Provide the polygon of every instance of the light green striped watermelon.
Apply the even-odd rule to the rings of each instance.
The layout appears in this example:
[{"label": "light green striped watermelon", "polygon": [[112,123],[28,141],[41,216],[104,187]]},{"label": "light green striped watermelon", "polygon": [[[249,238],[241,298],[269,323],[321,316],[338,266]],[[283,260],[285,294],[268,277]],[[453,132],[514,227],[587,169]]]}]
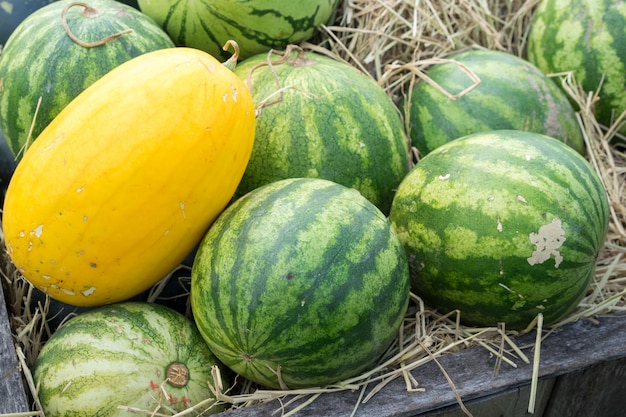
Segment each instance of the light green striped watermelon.
[{"label": "light green striped watermelon", "polygon": [[235,73],[245,81],[251,72],[251,92],[256,105],[261,109],[257,119],[254,148],[248,166],[235,195],[240,196],[260,186],[280,179],[300,177],[322,178],[356,189],[386,214],[390,207],[394,191],[409,170],[408,142],[398,110],[382,88],[370,78],[349,65],[315,53],[297,50],[285,55],[286,63],[257,66],[266,62],[267,54],[260,54],[242,61],[235,69]]},{"label": "light green striped watermelon", "polygon": [[[419,81],[412,90],[411,100],[406,102],[409,106],[411,142],[424,156],[439,146],[468,134],[501,129],[522,130],[544,134],[563,141],[580,153],[584,153],[584,144],[582,134],[573,107],[565,93],[557,86],[555,82],[530,63],[511,54],[493,50],[476,49],[454,53],[446,58],[454,62],[437,63],[427,70],[427,75],[438,85],[439,89],[424,81]],[[477,87],[455,99],[447,97],[440,89],[454,95],[462,93],[476,82],[474,75],[481,82]]]},{"label": "light green striped watermelon", "polygon": [[138,0],[140,10],[161,25],[170,35],[177,45],[197,48],[205,51],[216,57],[229,58],[230,54],[221,49],[229,39],[236,41],[240,48],[240,57],[243,58],[272,49],[281,49],[288,45],[310,39],[320,25],[326,23],[338,8],[339,0],[311,0],[303,1],[281,0]]},{"label": "light green striped watermelon", "polygon": [[596,260],[604,245],[608,226],[608,200],[601,180],[584,158],[560,141],[532,132],[501,130],[470,135],[441,146],[421,159],[399,187],[391,210],[390,219],[407,251],[411,272],[412,288],[427,304],[443,313],[459,309],[463,323],[480,326],[493,326],[505,321],[507,328],[523,329],[541,312],[547,325],[554,323],[568,314],[584,296],[594,274]]},{"label": "light green striped watermelon", "polygon": [[[62,18],[63,10],[74,2],[61,0],[40,8],[24,20],[10,36],[0,56],[0,126],[13,154],[20,157],[29,136],[31,125],[35,121],[30,138],[31,143],[57,114],[76,96],[100,77],[123,62],[149,51],[174,47],[172,40],[154,21],[132,7],[113,0],[87,0],[90,9],[77,4],[67,9],[66,20],[72,33],[82,42],[96,42],[110,35],[127,30],[132,31],[95,47],[84,47],[72,40],[63,27]],[[38,102],[41,97],[41,104],[37,111]]]},{"label": "light green striped watermelon", "polygon": [[336,383],[372,367],[394,340],[408,305],[409,287],[408,263],[402,245],[388,220],[376,207],[354,190],[323,179],[298,178],[278,181],[259,188],[236,201],[213,224],[199,247],[192,269],[191,305],[198,328],[217,357],[241,376],[267,387],[298,388],[320,386]]},{"label": "light green striped watermelon", "polygon": [[[606,0],[542,0],[537,7],[531,26],[528,39],[528,60],[547,73],[557,73],[573,71],[576,80],[587,92],[594,92],[600,88],[599,96],[600,100],[595,104],[595,113],[598,121],[608,126],[626,109],[626,9],[626,1]],[[622,125],[621,133],[626,134],[626,125]]]},{"label": "light green striped watermelon", "polygon": [[[167,307],[145,302],[125,302],[88,311],[71,319],[59,328],[44,345],[34,365],[33,378],[39,389],[39,397],[46,417],[127,417],[141,415],[172,415],[203,402],[203,406],[189,414],[194,416],[218,413],[226,408],[224,404],[216,402],[208,384],[215,385],[211,372],[211,366],[223,367],[210,351],[192,321]],[[230,382],[226,378],[223,385],[228,387]],[[228,377],[227,368],[223,376]]]}]

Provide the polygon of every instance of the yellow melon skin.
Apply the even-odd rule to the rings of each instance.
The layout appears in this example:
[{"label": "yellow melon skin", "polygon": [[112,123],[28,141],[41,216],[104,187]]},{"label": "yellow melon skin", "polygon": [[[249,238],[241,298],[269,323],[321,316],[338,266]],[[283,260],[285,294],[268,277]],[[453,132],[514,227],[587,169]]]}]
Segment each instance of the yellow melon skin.
[{"label": "yellow melon skin", "polygon": [[232,197],[248,162],[254,139],[255,121],[254,104],[246,85],[227,68],[205,52],[190,48],[170,48],[141,55],[115,68],[74,99],[48,126],[25,153],[14,173],[6,193],[2,222],[7,250],[14,264],[27,280],[56,300],[77,306],[98,306],[127,299],[143,292],[164,277],[188,255]]}]

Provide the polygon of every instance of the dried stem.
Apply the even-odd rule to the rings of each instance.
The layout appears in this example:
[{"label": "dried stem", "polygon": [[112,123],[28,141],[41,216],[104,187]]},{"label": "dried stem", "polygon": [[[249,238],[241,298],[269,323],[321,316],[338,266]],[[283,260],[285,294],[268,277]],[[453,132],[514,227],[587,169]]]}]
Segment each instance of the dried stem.
[{"label": "dried stem", "polygon": [[88,16],[97,16],[100,12],[87,4],[82,2],[70,2],[63,8],[61,15],[61,21],[67,35],[77,44],[86,48],[91,48],[103,45],[114,39],[115,39],[125,34],[133,32],[133,29],[127,29],[107,36],[99,40],[92,42],[87,42],[80,39],[73,33],[68,24],[67,19],[67,13],[70,8],[80,6],[84,8],[83,13]]}]

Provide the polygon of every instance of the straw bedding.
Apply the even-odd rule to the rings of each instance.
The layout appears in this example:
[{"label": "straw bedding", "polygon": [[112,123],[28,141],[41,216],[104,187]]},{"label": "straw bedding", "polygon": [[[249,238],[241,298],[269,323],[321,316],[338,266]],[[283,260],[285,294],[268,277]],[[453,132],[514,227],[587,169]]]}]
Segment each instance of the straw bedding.
[{"label": "straw bedding", "polygon": [[[406,95],[414,84],[425,78],[425,70],[437,59],[464,48],[481,47],[504,51],[523,57],[532,13],[539,0],[343,0],[332,24],[321,27],[315,38],[301,45],[306,49],[326,54],[349,63],[373,77],[395,102]],[[531,363],[531,359],[514,342],[516,333],[503,328],[472,328],[459,325],[457,313],[443,316],[427,308],[418,297],[412,295],[410,308],[396,342],[381,360],[376,369],[332,387],[294,392],[264,391],[241,379],[234,388],[220,386],[220,379],[216,368],[213,387],[221,400],[240,407],[278,398],[303,401],[299,407],[304,407],[326,392],[344,389],[362,390],[361,401],[366,401],[393,379],[404,378],[408,391],[420,391],[419,381],[410,371],[449,352],[475,347],[487,349],[497,357],[498,366],[509,366],[513,359]],[[596,95],[582,91],[570,74],[554,74],[579,106],[578,118],[585,137],[589,160],[604,181],[611,204],[609,232],[604,250],[599,258],[596,276],[587,295],[574,312],[555,327],[580,319],[594,320],[599,315],[618,314],[626,310],[626,263],[623,259],[626,249],[626,197],[623,192],[626,174],[626,152],[617,143],[617,128],[622,119],[618,118],[614,126],[601,126],[594,118],[593,111]],[[47,305],[40,305],[34,310],[28,307],[32,301],[29,286],[19,275],[4,255],[3,281],[19,356],[23,362],[25,380],[32,385],[28,371],[50,331],[45,320]],[[527,330],[542,330],[540,319]],[[153,297],[157,297],[161,286],[153,288]],[[539,352],[540,337],[532,352]],[[415,163],[420,156],[414,151]]]}]

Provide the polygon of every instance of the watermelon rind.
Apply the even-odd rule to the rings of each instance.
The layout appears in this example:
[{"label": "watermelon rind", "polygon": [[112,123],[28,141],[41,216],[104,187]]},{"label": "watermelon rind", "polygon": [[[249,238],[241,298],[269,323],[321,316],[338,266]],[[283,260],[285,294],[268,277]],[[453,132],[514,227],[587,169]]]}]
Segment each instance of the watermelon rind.
[{"label": "watermelon rind", "polygon": [[191,307],[198,327],[214,354],[236,373],[263,386],[289,389],[322,386],[337,383],[372,367],[394,340],[407,310],[409,291],[408,263],[401,243],[386,217],[356,191],[327,180],[306,178],[277,181],[254,190],[228,207],[211,227],[199,247],[192,270]]},{"label": "watermelon rind", "polygon": [[267,54],[258,54],[243,61],[233,70],[243,81],[249,81],[252,94],[258,113],[253,151],[245,173],[235,194],[237,198],[258,187],[281,179],[303,177],[326,179],[357,190],[387,215],[395,190],[409,170],[409,154],[408,141],[398,109],[382,88],[369,77],[348,64],[314,52],[294,48],[267,58]]},{"label": "watermelon rind", "polygon": [[[597,120],[606,126],[611,126],[626,109],[626,30],[626,0],[541,0],[534,13],[529,32],[527,52],[528,60],[546,73],[572,73],[575,81],[585,92],[598,95],[598,100],[594,102],[593,108]],[[618,131],[626,135],[626,124],[622,124]]]},{"label": "watermelon rind", "polygon": [[28,143],[32,143],[57,114],[83,90],[112,69],[136,56],[155,50],[174,47],[173,41],[154,21],[131,6],[112,0],[89,0],[88,5],[97,10],[97,15],[84,15],[85,8],[79,5],[67,9],[66,17],[68,28],[82,42],[96,42],[109,36],[129,29],[132,30],[97,47],[83,47],[69,37],[62,23],[62,11],[73,2],[69,0],[60,0],[38,9],[21,22],[9,38],[0,56],[0,126],[13,154],[19,159]]},{"label": "watermelon rind", "polygon": [[593,277],[597,259],[605,241],[608,227],[608,200],[602,181],[588,162],[571,148],[553,138],[530,132],[502,130],[469,135],[441,146],[421,159],[399,187],[390,214],[390,219],[407,251],[411,272],[411,288],[428,305],[444,314],[459,309],[463,323],[474,326],[495,326],[501,321],[510,329],[524,329],[542,312],[546,324],[553,324],[572,311],[585,294]]},{"label": "watermelon rind", "polygon": [[[183,315],[163,306],[145,302],[123,302],[84,312],[66,322],[45,343],[34,365],[33,378],[39,388],[38,395],[46,417],[123,417],[136,416],[139,409],[149,413],[183,411],[202,402],[205,406],[193,411],[192,416],[211,414],[223,411],[226,406],[215,401],[209,385],[216,386],[212,376],[212,366],[223,367],[207,347],[193,322]],[[184,373],[168,374],[168,368],[173,364],[187,370],[187,378],[180,378]],[[226,378],[223,382],[228,387]]]},{"label": "watermelon rind", "polygon": [[531,63],[510,53],[483,49],[470,49],[448,55],[443,62],[432,65],[426,72],[432,83],[421,81],[416,84],[405,104],[408,106],[410,137],[413,144],[423,157],[437,147],[468,134],[503,129],[521,130],[539,133],[558,139],[569,145],[583,155],[585,150],[582,133],[569,97],[558,87],[554,81]]},{"label": "watermelon rind", "polygon": [[290,44],[308,40],[315,34],[319,26],[330,20],[339,5],[339,0],[311,0],[305,1],[271,0],[138,0],[141,11],[155,20],[167,32],[177,45],[197,48],[206,51],[217,58],[228,59],[230,54],[222,49],[228,40],[236,41],[240,49],[240,57],[244,58],[273,49],[281,49]]}]

